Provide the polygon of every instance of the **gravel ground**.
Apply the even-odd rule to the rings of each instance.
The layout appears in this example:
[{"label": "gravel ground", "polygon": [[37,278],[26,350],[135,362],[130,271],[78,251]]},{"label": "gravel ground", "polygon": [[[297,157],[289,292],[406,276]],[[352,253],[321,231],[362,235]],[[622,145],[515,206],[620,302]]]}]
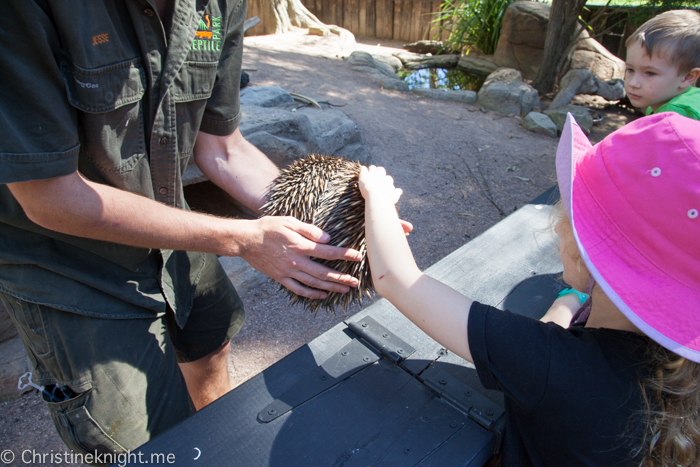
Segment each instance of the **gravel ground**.
[{"label": "gravel ground", "polygon": [[[290,32],[282,36],[261,36],[246,38],[244,62],[254,86],[276,85],[293,92],[338,105],[358,127],[374,164],[384,166],[404,192],[399,208],[402,217],[414,224],[414,230],[408,238],[419,267],[427,268],[555,184],[554,159],[557,139],[524,131],[518,117],[507,117],[459,103],[421,98],[412,93],[384,90],[368,75],[351,70],[347,62],[341,59],[338,44],[330,39]],[[242,297],[247,308],[247,322],[233,341],[229,371],[237,386],[360,309],[356,306],[344,313],[313,315],[298,307],[288,307],[286,296],[270,282]],[[8,465],[26,465],[20,456],[24,452],[31,465],[77,465],[50,461],[50,453],[63,453],[66,449],[56,434],[43,404],[35,393],[28,393],[17,399],[0,404],[0,452],[10,448],[17,458]],[[605,120],[595,126],[590,138],[595,142],[634,117],[623,109],[600,110]],[[401,44],[358,40],[356,48],[377,54],[389,54]],[[45,454],[47,462],[27,457],[31,453]],[[582,102],[594,106],[599,101],[588,98]]]}]

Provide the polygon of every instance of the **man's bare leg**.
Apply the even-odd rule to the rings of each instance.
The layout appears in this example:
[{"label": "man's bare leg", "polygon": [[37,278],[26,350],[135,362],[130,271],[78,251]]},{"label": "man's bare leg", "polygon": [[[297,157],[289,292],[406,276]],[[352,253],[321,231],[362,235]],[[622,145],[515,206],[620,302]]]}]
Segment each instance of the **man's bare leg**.
[{"label": "man's bare leg", "polygon": [[230,342],[206,356],[192,362],[184,363],[180,363],[179,365],[185,380],[188,391],[196,409],[199,410],[213,401],[217,399],[232,389],[228,371],[228,358],[230,346]]}]

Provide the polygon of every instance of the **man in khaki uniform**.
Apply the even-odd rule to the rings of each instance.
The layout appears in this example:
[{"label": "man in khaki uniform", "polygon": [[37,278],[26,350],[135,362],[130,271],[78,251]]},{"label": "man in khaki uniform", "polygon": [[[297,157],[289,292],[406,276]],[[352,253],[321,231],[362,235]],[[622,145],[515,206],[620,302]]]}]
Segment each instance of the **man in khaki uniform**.
[{"label": "man in khaki uniform", "polygon": [[243,325],[243,306],[214,255],[238,256],[296,293],[313,298],[324,298],[327,291],[347,292],[358,281],[311,261],[310,257],[359,260],[359,252],[325,245],[330,237],[317,228],[290,218],[226,219],[189,212],[184,196],[181,178],[191,153],[207,177],[254,211],[262,206],[266,188],[278,174],[278,168],[240,135],[239,97],[245,0],[6,0],[0,7],[0,278],[0,299],[18,328],[34,368],[34,381],[55,392],[48,405],[61,438],[76,452],[120,452],[135,448],[231,389],[226,367],[230,339]]}]

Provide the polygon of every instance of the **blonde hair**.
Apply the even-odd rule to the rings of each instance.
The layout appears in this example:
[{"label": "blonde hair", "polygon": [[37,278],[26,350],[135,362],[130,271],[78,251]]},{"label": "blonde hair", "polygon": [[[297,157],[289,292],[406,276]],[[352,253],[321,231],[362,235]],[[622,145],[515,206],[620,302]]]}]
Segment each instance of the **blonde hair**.
[{"label": "blonde hair", "polygon": [[684,74],[695,68],[700,66],[700,13],[690,9],[667,11],[656,16],[643,24],[625,42],[626,48],[638,41],[650,57],[655,50],[667,50],[668,54],[668,59],[677,69],[680,74]]},{"label": "blonde hair", "polygon": [[[700,464],[700,364],[681,357],[649,339],[649,345],[645,360],[641,362],[648,370],[648,376],[638,381],[646,408],[640,419],[634,416],[630,419],[631,423],[646,421],[643,439],[639,446],[632,449],[633,458],[641,458],[640,467],[662,467],[695,466]],[[552,225],[560,221],[570,223],[560,200],[552,211]],[[587,267],[583,272],[579,253],[577,264],[580,273],[588,273]]]},{"label": "blonde hair", "polygon": [[655,370],[645,379],[639,382],[647,409],[647,422],[643,441],[637,453],[644,456],[640,466],[646,467],[669,466],[695,466],[700,464],[700,425],[699,421],[700,399],[700,364],[683,358],[651,341],[646,363]]}]

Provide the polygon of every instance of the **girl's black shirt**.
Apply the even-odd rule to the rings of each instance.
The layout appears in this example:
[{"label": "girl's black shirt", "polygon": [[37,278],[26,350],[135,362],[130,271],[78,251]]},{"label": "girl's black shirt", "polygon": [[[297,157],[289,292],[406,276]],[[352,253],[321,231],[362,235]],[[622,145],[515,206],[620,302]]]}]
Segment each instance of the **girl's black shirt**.
[{"label": "girl's black shirt", "polygon": [[479,377],[484,387],[504,392],[506,409],[506,429],[503,444],[503,466],[617,466],[638,465],[639,457],[636,453],[641,444],[646,421],[645,406],[638,382],[644,374],[644,360],[649,341],[647,337],[627,331],[573,327],[569,329],[474,302],[471,308],[468,327],[470,348]]}]

